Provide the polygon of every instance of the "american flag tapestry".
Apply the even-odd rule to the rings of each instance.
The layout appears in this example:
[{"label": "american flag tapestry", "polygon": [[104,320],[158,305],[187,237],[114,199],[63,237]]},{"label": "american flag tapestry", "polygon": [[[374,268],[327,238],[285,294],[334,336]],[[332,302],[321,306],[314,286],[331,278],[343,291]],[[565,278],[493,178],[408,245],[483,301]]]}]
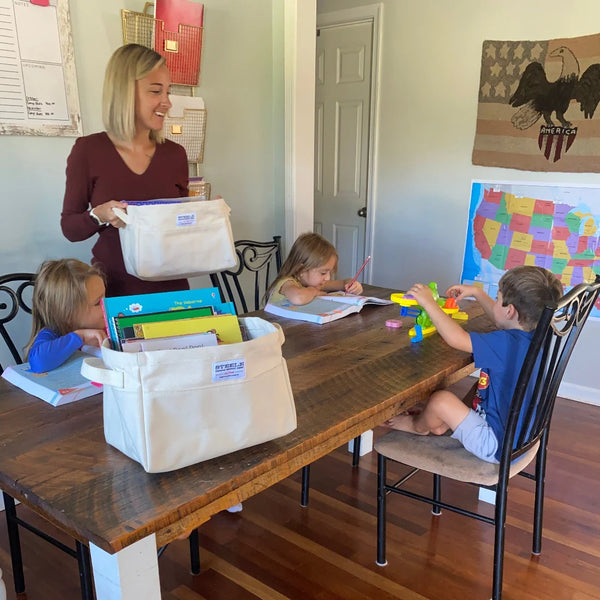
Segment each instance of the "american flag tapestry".
[{"label": "american flag tapestry", "polygon": [[472,160],[473,164],[536,171],[579,172],[600,172],[600,35],[596,34],[582,37],[541,41],[487,41],[483,43],[476,132]]}]

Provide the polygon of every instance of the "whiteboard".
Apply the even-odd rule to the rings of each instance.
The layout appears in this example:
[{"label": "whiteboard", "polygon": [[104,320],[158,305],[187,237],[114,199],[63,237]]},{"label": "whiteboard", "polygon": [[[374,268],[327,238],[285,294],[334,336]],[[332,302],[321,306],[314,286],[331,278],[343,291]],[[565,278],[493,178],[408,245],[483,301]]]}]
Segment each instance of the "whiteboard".
[{"label": "whiteboard", "polygon": [[0,0],[0,135],[82,136],[82,129],[71,30],[68,0]]}]

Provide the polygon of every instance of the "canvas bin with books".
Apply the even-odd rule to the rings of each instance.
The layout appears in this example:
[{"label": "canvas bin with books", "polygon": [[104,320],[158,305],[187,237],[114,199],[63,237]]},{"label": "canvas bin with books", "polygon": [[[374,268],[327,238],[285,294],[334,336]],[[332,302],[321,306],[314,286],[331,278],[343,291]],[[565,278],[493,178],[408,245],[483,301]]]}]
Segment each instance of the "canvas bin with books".
[{"label": "canvas bin with books", "polygon": [[222,198],[213,200],[190,200],[182,198],[176,199],[152,200],[138,203],[128,202],[127,213],[117,208],[112,209],[126,225],[118,229],[126,272],[143,280],[168,280],[198,276],[233,268],[238,266],[229,216],[231,210]]},{"label": "canvas bin with books", "polygon": [[106,340],[102,348],[102,358],[85,358],[81,373],[90,380],[104,384],[104,429],[106,441],[129,457],[140,463],[147,472],[164,472],[177,469],[284,436],[296,429],[296,412],[286,364],[281,352],[284,336],[280,327],[257,317],[239,318],[248,333],[248,341],[218,346],[125,353],[112,350]]}]

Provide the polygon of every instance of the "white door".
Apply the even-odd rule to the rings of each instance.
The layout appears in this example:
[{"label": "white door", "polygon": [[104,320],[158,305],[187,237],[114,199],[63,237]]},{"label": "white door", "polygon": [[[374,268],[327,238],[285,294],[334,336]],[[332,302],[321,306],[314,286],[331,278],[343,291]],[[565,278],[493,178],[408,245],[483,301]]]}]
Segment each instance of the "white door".
[{"label": "white door", "polygon": [[371,91],[372,21],[353,23],[319,28],[317,34],[316,72],[315,157],[315,177],[314,210],[315,230],[333,243],[339,253],[338,278],[353,277],[364,260],[368,180],[369,130]]}]

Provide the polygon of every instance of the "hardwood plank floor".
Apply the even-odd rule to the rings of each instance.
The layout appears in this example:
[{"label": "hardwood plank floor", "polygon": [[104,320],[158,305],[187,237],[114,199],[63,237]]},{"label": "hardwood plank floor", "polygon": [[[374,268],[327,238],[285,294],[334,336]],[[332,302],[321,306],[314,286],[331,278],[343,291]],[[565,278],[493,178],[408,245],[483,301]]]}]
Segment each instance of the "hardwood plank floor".
[{"label": "hardwood plank floor", "polygon": [[[189,574],[188,542],[175,542],[168,547],[159,561],[163,600],[308,600],[400,599],[407,600],[486,600],[490,597],[493,527],[446,511],[435,518],[426,505],[395,496],[389,500],[388,565],[383,568],[375,565],[375,508],[376,462],[374,454],[361,457],[359,469],[351,469],[351,455],[342,447],[312,466],[309,508],[299,506],[300,477],[298,473],[244,503],[244,511],[238,514],[220,513],[200,529],[202,573],[195,577]],[[509,497],[506,542],[504,599],[509,600],[600,600],[600,462],[597,455],[600,436],[600,408],[559,399],[555,412],[549,447],[542,555],[531,557],[532,483],[520,477],[513,480]],[[80,596],[76,561],[21,529],[28,600],[78,600]],[[443,490],[445,497],[464,501],[471,509],[481,506],[491,515],[491,506],[477,502],[477,489],[447,482]],[[0,566],[4,573],[9,600],[14,600],[5,521],[0,524]],[[428,490],[431,479],[418,475],[414,485]],[[400,467],[393,467],[389,475],[402,472]]]}]

